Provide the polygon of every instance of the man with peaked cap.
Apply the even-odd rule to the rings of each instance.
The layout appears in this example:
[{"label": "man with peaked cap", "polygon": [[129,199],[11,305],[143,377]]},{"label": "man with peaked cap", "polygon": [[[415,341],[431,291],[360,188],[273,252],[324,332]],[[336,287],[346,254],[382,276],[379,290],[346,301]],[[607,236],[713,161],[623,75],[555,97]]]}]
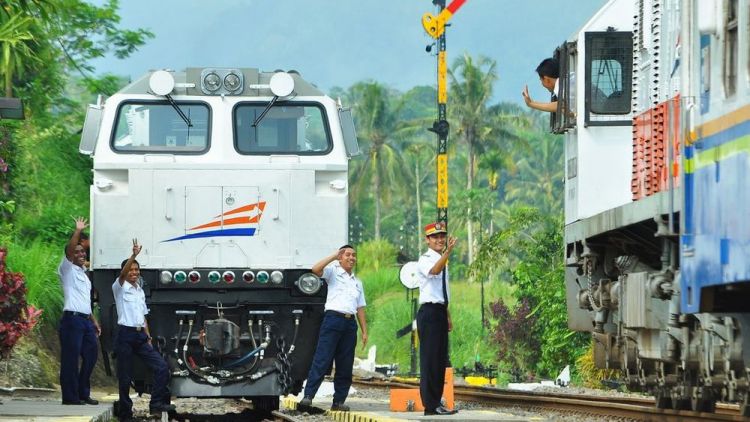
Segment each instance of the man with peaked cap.
[{"label": "man with peaked cap", "polygon": [[445,223],[437,222],[425,226],[425,237],[429,250],[418,259],[419,295],[420,308],[417,314],[417,325],[420,344],[420,394],[424,409],[424,415],[450,415],[458,412],[455,410],[449,410],[441,404],[445,377],[445,370],[448,360],[448,334],[453,327],[448,309],[449,293],[447,261],[456,243],[456,237],[448,238]]}]

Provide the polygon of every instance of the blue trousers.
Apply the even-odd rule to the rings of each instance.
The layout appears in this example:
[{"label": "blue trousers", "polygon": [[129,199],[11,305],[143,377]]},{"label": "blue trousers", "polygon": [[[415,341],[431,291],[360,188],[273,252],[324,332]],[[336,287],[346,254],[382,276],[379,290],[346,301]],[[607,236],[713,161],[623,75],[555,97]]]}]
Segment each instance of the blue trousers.
[{"label": "blue trousers", "polygon": [[420,371],[420,395],[425,410],[434,410],[441,405],[441,399],[443,394],[445,377],[445,369],[447,365],[448,341],[448,330],[447,309],[444,305],[425,303],[420,306],[417,315],[417,323],[419,339]]},{"label": "blue trousers", "polygon": [[59,332],[61,348],[60,379],[63,402],[76,402],[90,397],[90,377],[96,362],[98,352],[96,331],[93,323],[90,319],[80,316],[64,314],[59,325]]},{"label": "blue trousers", "polygon": [[352,372],[357,336],[357,324],[354,318],[347,318],[338,315],[326,314],[321,325],[318,342],[304,392],[304,396],[313,398],[320,386],[331,365],[335,360],[334,390],[333,403],[342,403],[346,400],[352,381]]},{"label": "blue trousers", "polygon": [[133,377],[133,361],[136,355],[150,368],[153,374],[153,383],[151,391],[150,407],[157,406],[170,403],[170,392],[168,387],[169,377],[168,365],[164,359],[147,341],[147,336],[144,331],[136,331],[119,326],[115,347],[117,355],[117,372],[119,392],[119,415],[121,419],[132,417],[132,401],[129,396],[130,385]]}]

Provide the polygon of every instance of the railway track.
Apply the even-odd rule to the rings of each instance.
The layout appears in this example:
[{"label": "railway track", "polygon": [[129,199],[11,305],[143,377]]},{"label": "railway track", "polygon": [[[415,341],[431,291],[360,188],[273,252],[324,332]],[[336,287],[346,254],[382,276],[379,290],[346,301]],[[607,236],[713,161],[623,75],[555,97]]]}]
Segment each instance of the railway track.
[{"label": "railway track", "polygon": [[[746,421],[750,420],[739,415],[738,406],[722,404],[717,406],[717,413],[701,413],[655,408],[653,399],[643,398],[611,397],[540,393],[482,387],[462,386],[454,386],[454,395],[456,400],[478,403],[490,407],[521,407],[532,411],[539,410],[547,410],[580,415],[618,418],[641,421],[688,422],[723,421]],[[390,382],[355,380],[356,384],[377,388],[414,388],[419,383],[407,382]]]}]

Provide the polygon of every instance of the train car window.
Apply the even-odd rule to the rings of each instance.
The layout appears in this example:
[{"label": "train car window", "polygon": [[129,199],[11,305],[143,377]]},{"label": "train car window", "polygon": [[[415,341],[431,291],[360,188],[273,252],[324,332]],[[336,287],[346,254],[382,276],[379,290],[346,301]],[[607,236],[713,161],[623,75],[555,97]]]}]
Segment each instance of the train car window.
[{"label": "train car window", "polygon": [[737,89],[738,57],[738,0],[728,0],[726,7],[726,11],[724,51],[724,81],[725,95],[728,97],[734,95]]},{"label": "train car window", "polygon": [[112,147],[115,151],[127,153],[181,153],[194,154],[206,151],[209,145],[209,136],[210,116],[209,107],[203,103],[177,103],[180,109],[189,120],[190,127],[171,105],[165,102],[125,102],[119,106],[111,143]]},{"label": "train car window", "polygon": [[325,155],[332,149],[332,143],[324,109],[319,105],[295,103],[294,105],[284,104],[277,104],[271,108],[256,127],[254,123],[264,110],[266,105],[261,103],[241,103],[234,108],[234,137],[236,150],[242,154],[283,154],[306,155]]},{"label": "train car window", "polygon": [[632,32],[627,32],[605,31],[607,32],[588,32],[585,37],[586,51],[585,110],[586,114],[585,119],[587,125],[630,125],[632,121],[621,116],[631,114],[632,68],[633,55]]}]

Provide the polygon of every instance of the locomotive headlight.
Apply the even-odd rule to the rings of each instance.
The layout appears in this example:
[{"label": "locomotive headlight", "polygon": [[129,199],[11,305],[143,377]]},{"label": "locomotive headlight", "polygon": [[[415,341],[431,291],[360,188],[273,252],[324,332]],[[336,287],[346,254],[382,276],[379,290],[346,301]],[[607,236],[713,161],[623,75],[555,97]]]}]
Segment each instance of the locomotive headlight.
[{"label": "locomotive headlight", "polygon": [[221,78],[217,74],[212,72],[204,76],[203,81],[203,85],[205,89],[212,92],[218,90],[221,86]]},{"label": "locomotive headlight", "polygon": [[310,273],[306,273],[301,276],[295,283],[295,284],[299,289],[302,292],[309,295],[314,295],[319,291],[322,286],[322,281],[314,274]]},{"label": "locomotive headlight", "polygon": [[269,278],[269,274],[265,271],[259,271],[256,278],[259,283],[264,284],[268,282]]},{"label": "locomotive headlight", "polygon": [[171,283],[172,279],[172,273],[169,271],[162,271],[160,274],[160,282],[163,284],[167,284]]},{"label": "locomotive headlight", "polygon": [[270,275],[271,282],[275,284],[280,284],[283,280],[283,274],[281,271],[275,270]]},{"label": "locomotive headlight", "polygon": [[224,81],[224,85],[227,90],[232,92],[238,90],[241,86],[241,80],[238,75],[234,73],[230,73],[225,76]]},{"label": "locomotive headlight", "polygon": [[255,274],[251,271],[245,271],[242,276],[243,280],[248,283],[250,283],[254,282],[255,278]]},{"label": "locomotive headlight", "polygon": [[197,283],[201,280],[201,276],[199,272],[197,271],[191,271],[188,275],[190,282],[194,284]]},{"label": "locomotive headlight", "polygon": [[174,278],[175,282],[179,284],[185,283],[186,279],[187,281],[187,276],[185,272],[183,271],[177,271],[176,273],[175,271]]},{"label": "locomotive headlight", "polygon": [[208,275],[208,279],[210,283],[215,284],[219,282],[220,278],[220,273],[217,271],[210,271]]},{"label": "locomotive headlight", "polygon": [[227,284],[231,284],[233,283],[235,279],[235,275],[234,272],[230,271],[225,271],[222,275],[222,277]]}]

